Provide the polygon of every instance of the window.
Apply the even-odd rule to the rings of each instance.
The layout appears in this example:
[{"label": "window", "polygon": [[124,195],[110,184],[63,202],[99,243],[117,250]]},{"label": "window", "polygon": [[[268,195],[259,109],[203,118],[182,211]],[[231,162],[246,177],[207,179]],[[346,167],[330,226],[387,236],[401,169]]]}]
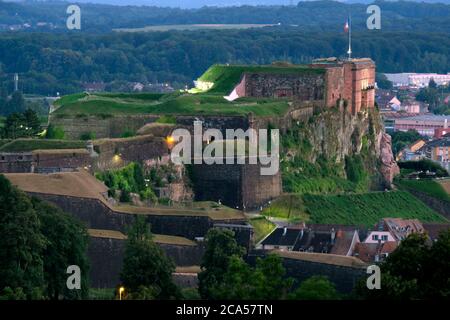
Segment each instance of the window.
[{"label": "window", "polygon": [[374,234],[376,235],[372,235],[372,240],[373,240],[377,241],[378,239],[378,235]]},{"label": "window", "polygon": [[387,241],[388,240],[388,236],[386,235],[382,235],[382,239],[383,241]]}]

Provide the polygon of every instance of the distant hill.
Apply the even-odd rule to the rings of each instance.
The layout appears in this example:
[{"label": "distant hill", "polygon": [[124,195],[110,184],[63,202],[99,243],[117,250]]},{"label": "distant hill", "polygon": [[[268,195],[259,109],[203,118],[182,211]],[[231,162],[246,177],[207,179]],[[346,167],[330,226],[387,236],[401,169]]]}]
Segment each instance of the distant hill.
[{"label": "distant hill", "polygon": [[[349,4],[333,1],[308,1],[291,7],[281,6],[249,6],[222,8],[218,7],[205,7],[198,9],[187,9],[129,6],[125,7],[99,4],[80,4],[82,16],[82,27],[81,32],[107,32],[117,28],[142,28],[147,26],[170,25],[201,24],[280,24],[284,26],[297,26],[303,28],[341,32],[349,13],[352,14],[353,30],[366,29],[366,21],[368,16],[366,4]],[[440,32],[450,32],[450,5],[438,3],[394,2],[386,2],[376,1],[382,11],[382,29],[386,30]],[[18,30],[23,31],[39,31],[66,32],[66,20],[68,16],[66,10],[69,2],[54,1],[50,2],[32,1],[22,3],[0,2],[0,31]],[[170,0],[158,1],[159,5],[169,5],[176,2],[183,3],[191,3],[190,1]],[[286,6],[290,1],[283,1]],[[117,1],[115,0],[97,0],[101,1]]]},{"label": "distant hill", "polygon": [[[295,5],[299,2],[311,2],[316,0],[307,0],[303,1],[295,0],[189,0],[191,1],[185,0],[77,0],[76,3],[89,3],[104,4],[122,6],[147,6],[168,7],[191,8],[200,8],[204,6],[212,6],[221,7],[240,6],[244,5],[259,6],[280,5],[284,6],[289,5]],[[349,3],[357,3],[362,4],[373,3],[373,0],[342,0],[338,2]],[[413,2],[438,3],[444,3],[449,4],[450,0],[410,0]],[[26,0],[6,0],[10,2],[23,2]],[[48,0],[35,0],[40,2]],[[390,1],[395,3],[396,1]]]}]

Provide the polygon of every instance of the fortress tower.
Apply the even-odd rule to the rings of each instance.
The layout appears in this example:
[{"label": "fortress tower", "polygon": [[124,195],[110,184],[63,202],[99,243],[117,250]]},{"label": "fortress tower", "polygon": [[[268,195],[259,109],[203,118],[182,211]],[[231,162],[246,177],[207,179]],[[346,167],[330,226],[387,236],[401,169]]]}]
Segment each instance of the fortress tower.
[{"label": "fortress tower", "polygon": [[373,108],[375,100],[375,63],[369,58],[342,60],[332,58],[315,60],[312,64],[307,65],[265,66],[250,67],[234,66],[225,66],[233,72],[233,68],[242,70],[239,82],[235,83],[234,88],[225,99],[232,101],[241,97],[272,98],[282,98],[292,100],[298,103],[306,102],[327,107],[335,107],[340,100],[345,100],[351,114],[357,114],[360,110]]}]

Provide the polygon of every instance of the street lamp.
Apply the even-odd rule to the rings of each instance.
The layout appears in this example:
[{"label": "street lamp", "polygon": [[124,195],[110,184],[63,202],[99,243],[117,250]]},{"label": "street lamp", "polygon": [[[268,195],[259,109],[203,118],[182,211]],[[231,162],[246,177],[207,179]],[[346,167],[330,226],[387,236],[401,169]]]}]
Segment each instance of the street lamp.
[{"label": "street lamp", "polygon": [[125,289],[123,286],[119,288],[119,300],[122,300],[122,293],[123,293]]}]

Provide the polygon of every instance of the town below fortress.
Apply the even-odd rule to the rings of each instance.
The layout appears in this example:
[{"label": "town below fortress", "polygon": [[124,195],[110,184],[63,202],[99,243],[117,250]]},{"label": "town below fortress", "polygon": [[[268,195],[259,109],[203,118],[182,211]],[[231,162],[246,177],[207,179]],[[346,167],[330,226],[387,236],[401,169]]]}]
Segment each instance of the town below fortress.
[{"label": "town below fortress", "polygon": [[[281,257],[288,275],[300,282],[315,275],[326,276],[341,293],[348,294],[366,273],[367,266],[385,260],[410,233],[426,234],[429,240],[436,241],[439,231],[449,229],[450,212],[447,200],[417,189],[400,170],[396,160],[411,156],[418,148],[405,149],[397,158],[393,153],[391,137],[385,132],[385,126],[395,110],[386,110],[398,101],[390,98],[387,105],[376,104],[377,93],[375,79],[375,63],[367,58],[344,60],[331,58],[315,60],[306,66],[280,62],[262,66],[231,65],[213,65],[197,80],[193,88],[170,93],[107,93],[91,91],[61,97],[52,103],[48,124],[41,138],[19,138],[2,140],[0,148],[0,172],[16,187],[31,196],[50,202],[80,221],[87,227],[89,236],[90,287],[113,288],[120,282],[127,233],[136,216],[143,216],[150,225],[155,242],[177,266],[172,278],[181,287],[196,288],[206,247],[205,238],[211,229],[231,230],[238,244],[245,248],[247,262],[252,263],[272,252]],[[279,170],[271,175],[261,175],[262,163],[208,163],[176,164],[170,160],[175,143],[174,130],[182,129],[195,135],[194,123],[200,124],[204,130],[215,129],[225,140],[225,147],[249,149],[248,136],[228,137],[226,130],[246,132],[250,129],[279,130]],[[424,142],[420,147],[448,146],[444,121],[438,142]],[[448,199],[449,180],[441,180],[435,183],[446,191]],[[202,148],[214,141],[202,135]],[[419,167],[408,171],[409,175],[421,175]],[[433,151],[426,151],[434,162]]]}]

